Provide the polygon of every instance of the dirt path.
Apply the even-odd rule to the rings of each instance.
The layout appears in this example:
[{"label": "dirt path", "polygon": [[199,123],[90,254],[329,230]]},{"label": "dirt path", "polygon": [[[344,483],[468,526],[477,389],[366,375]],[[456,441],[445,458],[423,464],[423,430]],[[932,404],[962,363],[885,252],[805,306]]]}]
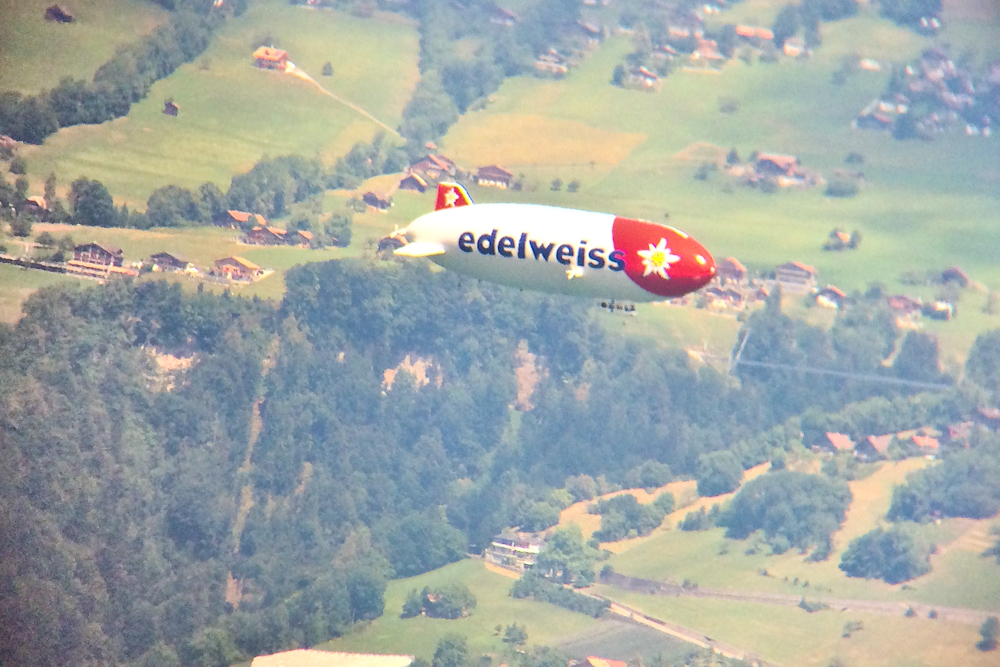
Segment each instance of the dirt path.
[{"label": "dirt path", "polygon": [[390,127],[386,124],[361,107],[345,99],[338,96],[327,89],[293,63],[289,63],[288,67],[285,71],[289,74],[309,83],[317,87],[319,91],[375,123],[384,129],[398,137],[401,136],[395,129]]}]

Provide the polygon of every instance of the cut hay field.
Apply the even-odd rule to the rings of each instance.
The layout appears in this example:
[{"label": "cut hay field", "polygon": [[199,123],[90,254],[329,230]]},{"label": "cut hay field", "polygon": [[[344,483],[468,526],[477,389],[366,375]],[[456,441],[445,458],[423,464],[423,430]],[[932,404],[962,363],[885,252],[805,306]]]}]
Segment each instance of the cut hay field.
[{"label": "cut hay field", "polygon": [[[916,601],[924,603],[985,609],[1000,609],[1000,578],[995,560],[980,557],[988,538],[989,520],[948,519],[939,524],[916,527],[922,538],[937,545],[939,553],[932,558],[932,571],[921,578],[899,585],[847,577],[837,566],[851,540],[879,526],[889,526],[884,517],[889,507],[893,488],[905,481],[906,475],[927,465],[926,459],[909,459],[897,462],[886,462],[870,477],[849,483],[853,497],[845,522],[833,537],[834,551],[829,560],[813,563],[794,550],[776,556],[752,537],[743,541],[727,540],[721,528],[697,532],[683,532],[675,526],[690,509],[682,509],[670,516],[660,529],[646,538],[603,546],[615,553],[610,562],[616,572],[636,577],[679,582],[686,579],[708,588],[815,596],[893,601]],[[691,509],[719,502],[721,498],[700,499]]]},{"label": "cut hay field", "polygon": [[97,69],[113,55],[118,46],[136,41],[166,21],[168,13],[148,0],[67,0],[58,4],[75,17],[72,24],[45,21],[45,9],[53,4],[51,0],[0,0],[0,91],[14,90],[26,94],[32,94],[54,87],[64,76],[90,81]]},{"label": "cut hay field", "polygon": [[[707,637],[743,648],[766,660],[780,664],[807,667],[826,667],[831,664],[860,665],[867,667],[950,667],[957,664],[979,667],[995,666],[995,655],[978,651],[974,646],[979,637],[978,626],[919,617],[910,618],[831,609],[810,614],[800,608],[683,597],[675,598],[629,593],[597,585],[596,590],[656,618],[667,620],[704,633]],[[865,627],[848,638],[842,636],[845,623],[859,620]]]},{"label": "cut hay field", "polygon": [[[117,201],[143,207],[151,191],[170,183],[192,188],[210,180],[225,190],[234,174],[248,169],[263,156],[298,154],[332,161],[359,141],[368,140],[382,129],[375,122],[324,93],[319,86],[288,74],[254,68],[251,55],[255,44],[265,41],[288,51],[296,65],[332,93],[359,106],[390,127],[395,127],[417,80],[417,35],[413,26],[390,14],[363,19],[339,12],[295,7],[282,0],[260,0],[242,17],[229,20],[204,55],[155,85],[145,100],[134,106],[128,117],[99,125],[70,127],[49,138],[43,146],[25,148],[23,154],[28,163],[30,180],[37,190],[48,173],[55,172],[63,188],[81,175],[104,182]],[[173,99],[181,108],[177,118],[162,114],[165,99]],[[335,68],[333,77],[321,77],[322,65],[329,60]]]}]

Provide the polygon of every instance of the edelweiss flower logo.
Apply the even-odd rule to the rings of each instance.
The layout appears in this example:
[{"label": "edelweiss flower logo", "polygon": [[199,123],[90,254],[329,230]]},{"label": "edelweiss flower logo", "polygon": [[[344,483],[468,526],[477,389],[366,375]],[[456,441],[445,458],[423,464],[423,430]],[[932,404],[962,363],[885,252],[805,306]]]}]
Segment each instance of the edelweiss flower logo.
[{"label": "edelweiss flower logo", "polygon": [[657,245],[649,244],[648,250],[642,250],[636,251],[641,258],[644,268],[643,278],[653,273],[666,280],[670,280],[667,271],[669,265],[680,260],[680,256],[672,254],[670,249],[667,246],[667,242],[665,238],[661,238]]},{"label": "edelweiss flower logo", "polygon": [[449,188],[445,193],[444,197],[445,201],[447,207],[454,207],[459,197],[454,188]]}]

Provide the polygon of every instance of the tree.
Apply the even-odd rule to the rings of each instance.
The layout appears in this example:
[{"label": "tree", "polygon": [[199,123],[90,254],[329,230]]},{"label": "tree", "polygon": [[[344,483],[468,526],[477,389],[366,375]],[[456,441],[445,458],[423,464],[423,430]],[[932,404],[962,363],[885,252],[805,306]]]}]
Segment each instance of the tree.
[{"label": "tree", "polygon": [[892,366],[894,373],[899,377],[909,380],[928,382],[938,382],[942,381],[938,352],[938,344],[936,336],[929,333],[914,331],[908,331]]},{"label": "tree", "polygon": [[516,646],[523,646],[527,641],[528,635],[525,627],[515,623],[505,627],[503,641],[506,643]]},{"label": "tree", "polygon": [[783,48],[786,41],[797,33],[800,26],[798,9],[795,5],[789,4],[783,7],[778,13],[772,26],[773,37],[773,41],[775,45],[779,50]]},{"label": "tree", "polygon": [[698,494],[704,497],[716,496],[733,491],[738,488],[742,479],[743,471],[740,462],[732,452],[724,450],[703,454],[699,458],[698,469],[696,474]]},{"label": "tree", "polygon": [[322,76],[333,76],[334,72],[332,65],[332,63],[328,61],[323,64],[322,69]]},{"label": "tree", "polygon": [[31,236],[34,219],[30,214],[24,213],[18,213],[10,223],[12,234],[17,237],[26,238]]},{"label": "tree", "polygon": [[593,565],[597,557],[597,551],[584,543],[582,532],[576,524],[554,531],[548,538],[544,547],[538,557],[536,566],[539,571],[564,583],[587,585],[594,580]]},{"label": "tree", "polygon": [[891,584],[895,584],[910,580],[930,571],[929,550],[920,548],[909,534],[897,527],[888,531],[878,528],[852,541],[843,555],[839,567],[843,571],[850,577],[858,577],[870,579],[881,579]]},{"label": "tree", "polygon": [[112,198],[104,185],[98,181],[81,178],[71,183],[70,201],[73,211],[71,221],[75,224],[105,227],[116,227],[120,225],[119,217]]},{"label": "tree", "polygon": [[998,641],[998,636],[1000,636],[1000,619],[995,616],[991,616],[982,624],[979,631],[981,636],[980,640],[976,645],[979,650],[984,651],[991,651],[996,649]]},{"label": "tree", "polygon": [[625,68],[622,64],[618,64],[614,69],[611,81],[612,85],[619,87],[623,87],[625,80],[626,72]]},{"label": "tree", "polygon": [[965,377],[997,396],[1000,391],[1000,329],[979,334],[971,348],[965,365]]},{"label": "tree", "polygon": [[467,641],[464,636],[456,634],[445,634],[438,643],[431,663],[432,667],[466,667],[468,660],[468,650]]}]

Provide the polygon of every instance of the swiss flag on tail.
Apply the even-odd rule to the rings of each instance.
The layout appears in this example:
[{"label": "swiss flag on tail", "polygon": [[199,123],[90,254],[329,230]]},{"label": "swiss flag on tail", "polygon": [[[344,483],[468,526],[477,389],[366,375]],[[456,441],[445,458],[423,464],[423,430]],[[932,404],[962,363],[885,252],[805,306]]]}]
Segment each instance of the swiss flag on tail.
[{"label": "swiss flag on tail", "polygon": [[469,205],[473,203],[469,195],[463,186],[457,183],[441,182],[438,186],[435,210],[455,207]]}]

